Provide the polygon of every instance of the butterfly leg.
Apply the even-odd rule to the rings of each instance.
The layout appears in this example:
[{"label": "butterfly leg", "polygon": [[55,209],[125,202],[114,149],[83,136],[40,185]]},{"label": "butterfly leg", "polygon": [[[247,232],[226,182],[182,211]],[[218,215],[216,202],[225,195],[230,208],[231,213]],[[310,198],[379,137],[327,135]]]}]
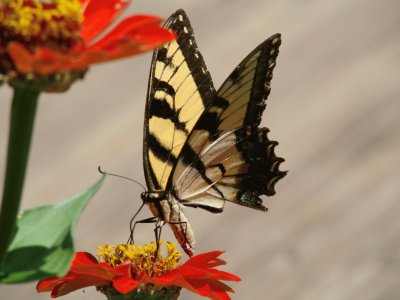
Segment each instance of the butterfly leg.
[{"label": "butterfly leg", "polygon": [[130,235],[127,243],[132,244],[134,244],[134,232],[135,228],[138,223],[143,224],[156,223],[158,221],[158,217],[152,217],[137,221],[136,221],[132,227],[131,225],[130,231]]},{"label": "butterfly leg", "polygon": [[161,220],[159,218],[156,222],[156,225],[154,230],[156,243],[156,257],[158,257],[160,245],[161,236],[162,228],[163,227],[165,223]]}]

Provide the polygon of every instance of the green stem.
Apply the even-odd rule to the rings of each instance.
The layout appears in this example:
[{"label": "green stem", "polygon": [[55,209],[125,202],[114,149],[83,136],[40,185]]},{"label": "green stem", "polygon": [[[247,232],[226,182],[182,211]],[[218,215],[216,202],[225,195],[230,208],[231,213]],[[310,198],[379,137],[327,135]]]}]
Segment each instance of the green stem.
[{"label": "green stem", "polygon": [[30,148],[31,140],[35,117],[36,109],[40,91],[26,88],[15,88],[12,102],[8,146],[7,161],[3,191],[2,201],[0,215],[0,263],[4,260],[7,249],[14,233],[18,213],[20,205],[25,176],[27,162]]}]

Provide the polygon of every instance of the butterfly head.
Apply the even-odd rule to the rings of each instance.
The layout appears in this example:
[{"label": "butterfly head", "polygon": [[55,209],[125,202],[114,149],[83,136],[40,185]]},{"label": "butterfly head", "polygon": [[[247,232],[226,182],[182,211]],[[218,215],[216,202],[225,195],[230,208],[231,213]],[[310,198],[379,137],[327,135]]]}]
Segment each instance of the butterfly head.
[{"label": "butterfly head", "polygon": [[152,202],[150,203],[158,202],[167,198],[167,196],[165,192],[164,191],[154,192],[150,192],[146,191],[146,192],[141,193],[141,197],[144,202],[147,203]]}]

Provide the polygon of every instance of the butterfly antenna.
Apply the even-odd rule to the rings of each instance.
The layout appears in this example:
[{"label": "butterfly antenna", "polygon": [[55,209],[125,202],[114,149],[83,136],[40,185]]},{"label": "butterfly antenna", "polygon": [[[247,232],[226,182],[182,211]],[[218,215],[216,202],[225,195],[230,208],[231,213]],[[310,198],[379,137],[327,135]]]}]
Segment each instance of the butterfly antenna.
[{"label": "butterfly antenna", "polygon": [[139,182],[135,180],[124,176],[111,173],[106,172],[101,169],[101,165],[100,167],[99,165],[98,170],[101,174],[113,176],[129,180],[137,184],[142,187],[143,190],[146,191],[146,187],[142,184]]}]

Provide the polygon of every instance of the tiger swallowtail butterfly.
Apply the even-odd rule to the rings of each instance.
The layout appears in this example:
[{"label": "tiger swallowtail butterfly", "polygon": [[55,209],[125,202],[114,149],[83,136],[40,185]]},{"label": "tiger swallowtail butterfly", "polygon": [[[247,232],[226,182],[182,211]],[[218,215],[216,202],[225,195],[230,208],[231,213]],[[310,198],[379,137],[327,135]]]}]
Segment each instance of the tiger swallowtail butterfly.
[{"label": "tiger swallowtail butterfly", "polygon": [[145,113],[144,140],[144,171],[148,191],[142,194],[142,199],[149,207],[155,218],[170,225],[179,243],[188,255],[192,257],[195,241],[194,234],[183,209],[184,206],[197,207],[216,213],[222,213],[226,201],[263,211],[267,210],[259,196],[264,195],[271,196],[275,194],[274,184],[287,173],[279,170],[279,166],[284,159],[276,156],[274,150],[278,143],[267,138],[268,129],[259,127],[266,100],[270,92],[270,82],[281,42],[280,34],[276,34],[269,38],[252,51],[234,70],[218,90],[214,89],[212,80],[197,46],[188,17],[183,10],[178,10],[165,22],[164,26],[177,34],[177,39],[155,50],[152,59]]}]

